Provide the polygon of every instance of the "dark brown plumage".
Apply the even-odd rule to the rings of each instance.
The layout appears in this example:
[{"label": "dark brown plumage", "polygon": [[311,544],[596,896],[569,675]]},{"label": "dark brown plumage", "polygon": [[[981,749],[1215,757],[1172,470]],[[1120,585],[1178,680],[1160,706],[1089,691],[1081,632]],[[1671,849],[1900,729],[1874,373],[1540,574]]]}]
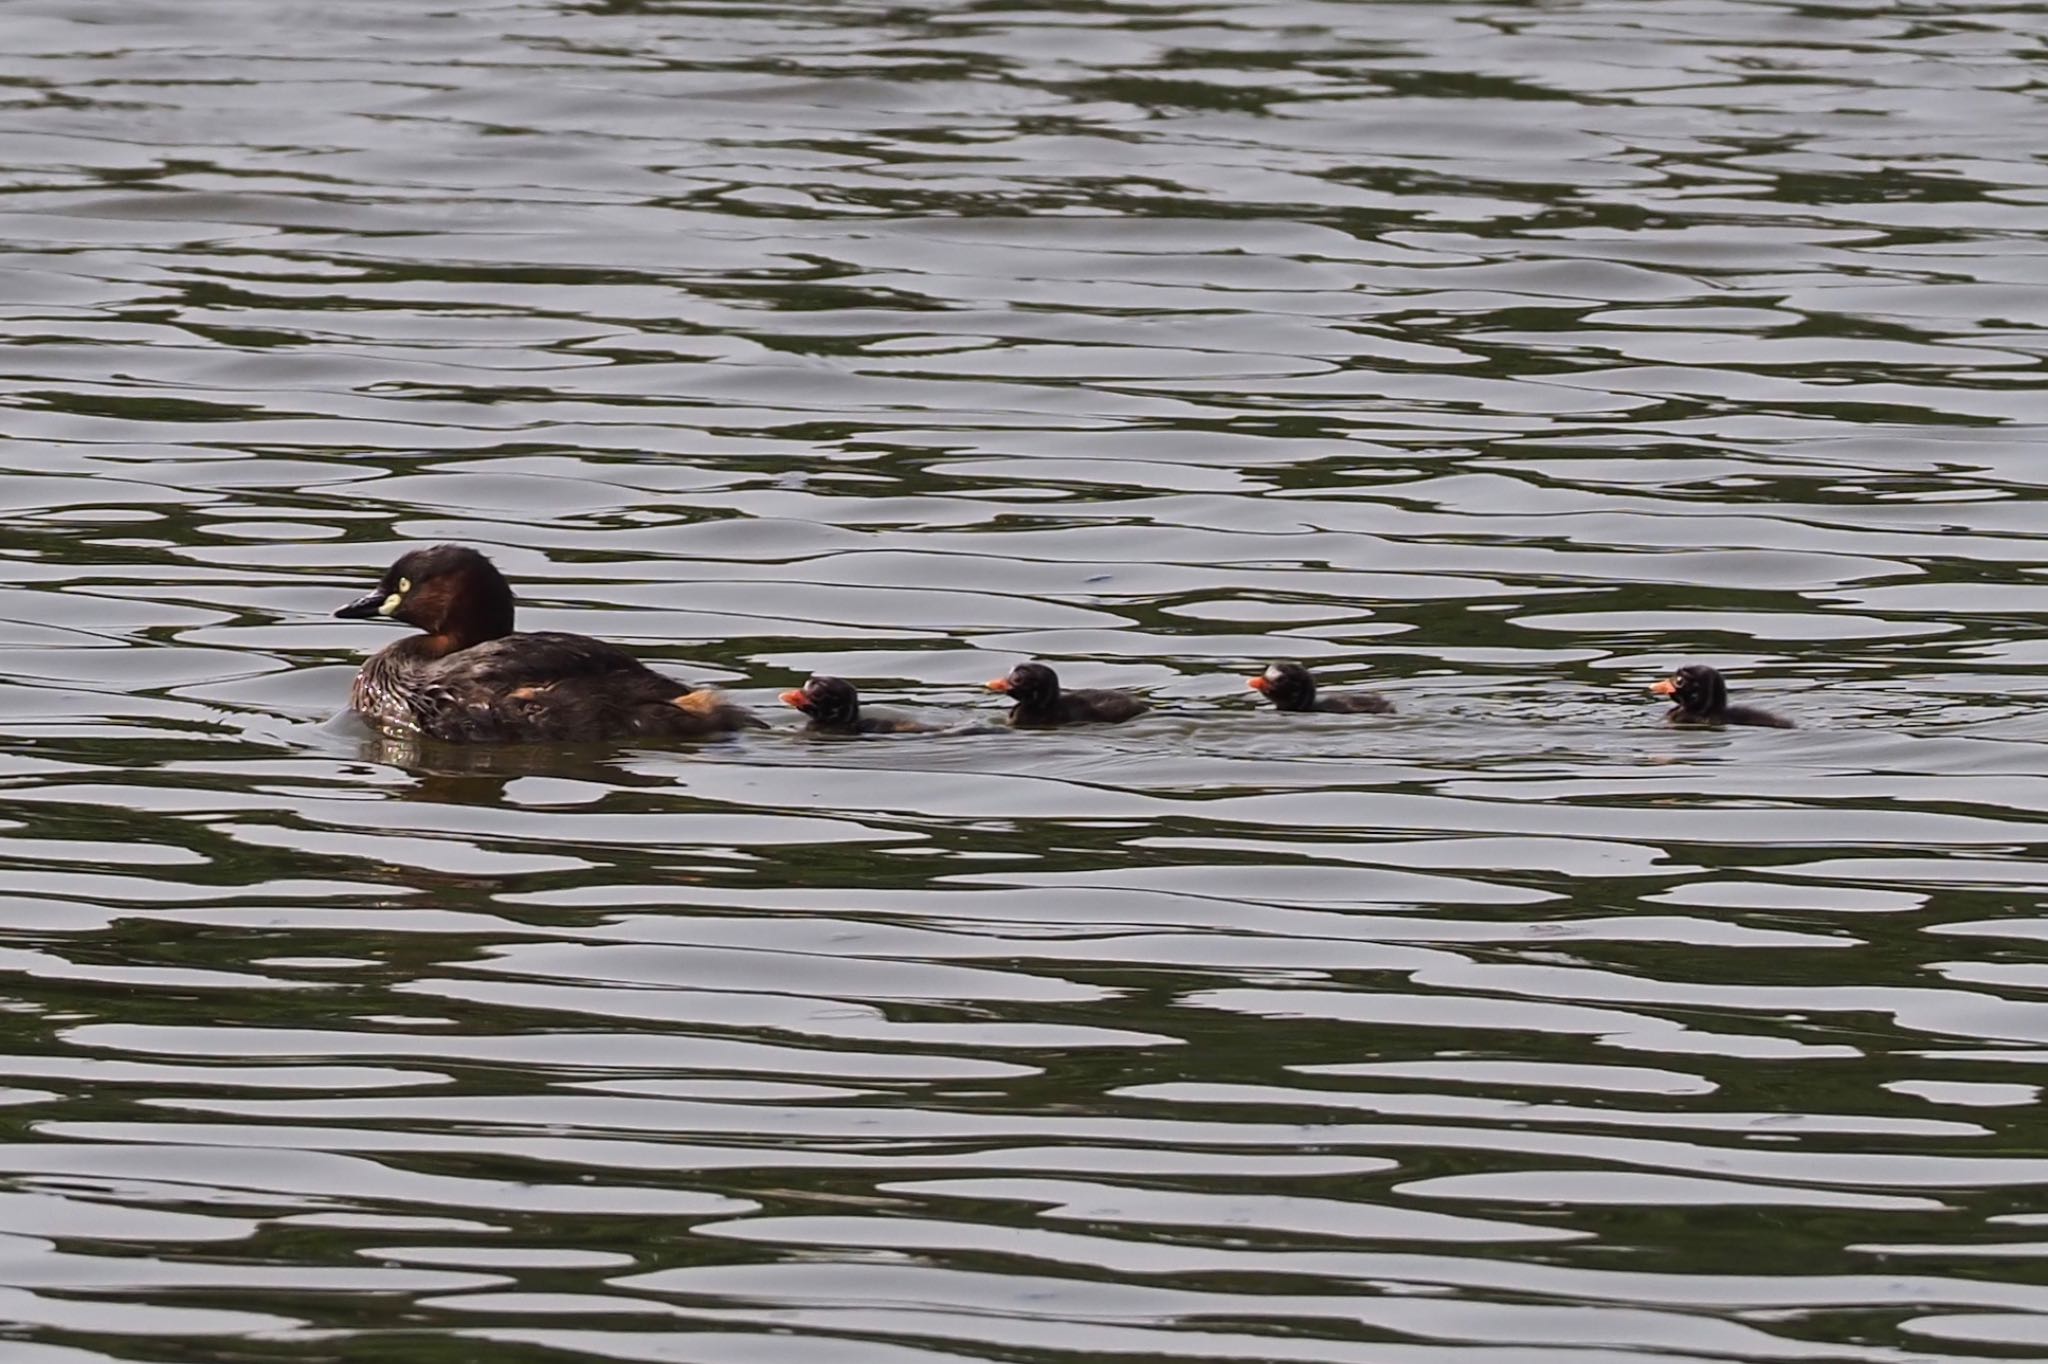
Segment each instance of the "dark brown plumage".
[{"label": "dark brown plumage", "polygon": [[1730,724],[1790,729],[1797,727],[1790,719],[1756,707],[1730,705],[1725,681],[1715,669],[1704,665],[1690,665],[1651,685],[1651,692],[1672,698],[1676,704],[1666,715],[1666,723],[1674,725],[1715,725]]},{"label": "dark brown plumage", "polygon": [[1045,727],[1084,723],[1122,723],[1148,711],[1148,703],[1127,692],[1103,689],[1062,690],[1055,670],[1037,662],[1017,665],[1004,677],[986,683],[989,690],[1009,695],[1015,703],[1007,722],[1016,727]]},{"label": "dark brown plumage", "polygon": [[1260,674],[1247,679],[1247,686],[1262,693],[1281,711],[1356,714],[1386,714],[1395,710],[1392,702],[1378,693],[1364,692],[1319,697],[1316,679],[1307,668],[1297,663],[1272,663]]},{"label": "dark brown plumage", "polygon": [[514,633],[514,596],[491,560],[466,546],[441,545],[405,554],[388,569],[375,590],[334,613],[344,619],[394,619],[427,632],[394,642],[363,663],[352,688],[351,704],[375,727],[394,738],[418,735],[455,743],[577,742],[646,737],[696,737],[765,726],[713,690],[700,690],[652,670],[624,650],[594,638],[559,632]]},{"label": "dark brown plumage", "polygon": [[863,710],[857,690],[851,684],[837,677],[814,675],[801,688],[782,692],[779,699],[809,716],[808,729],[824,733],[869,734],[929,732],[936,727],[891,712]]}]

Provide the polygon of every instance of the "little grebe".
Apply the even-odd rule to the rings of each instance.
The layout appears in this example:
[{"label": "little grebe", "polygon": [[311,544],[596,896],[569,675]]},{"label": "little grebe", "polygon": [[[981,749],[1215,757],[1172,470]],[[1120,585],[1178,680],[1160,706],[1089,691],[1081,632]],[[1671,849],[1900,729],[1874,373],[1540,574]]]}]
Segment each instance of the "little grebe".
[{"label": "little grebe", "polygon": [[1360,714],[1385,714],[1394,711],[1394,704],[1379,693],[1365,692],[1326,697],[1318,697],[1316,679],[1306,667],[1297,663],[1272,663],[1261,674],[1247,679],[1247,686],[1265,695],[1279,711]]},{"label": "little grebe", "polygon": [[1010,695],[1015,704],[1008,718],[1011,725],[1022,727],[1043,727],[1077,723],[1119,723],[1134,718],[1150,709],[1145,701],[1126,692],[1100,689],[1062,690],[1055,670],[1040,663],[1023,663],[1013,668],[1007,676],[986,683],[987,689]]},{"label": "little grebe", "polygon": [[1712,725],[1731,724],[1791,729],[1796,727],[1790,719],[1759,708],[1729,705],[1725,681],[1715,669],[1704,665],[1689,665],[1650,686],[1652,693],[1672,698],[1676,704],[1666,715],[1666,723],[1676,725]]},{"label": "little grebe", "polygon": [[779,697],[783,703],[805,713],[809,718],[808,729],[819,732],[845,734],[872,734],[930,732],[936,727],[883,710],[863,713],[857,689],[841,678],[814,674],[801,688],[782,692]]},{"label": "little grebe", "polygon": [[423,736],[456,743],[578,742],[640,737],[695,737],[766,726],[713,690],[700,690],[654,671],[617,646],[581,635],[553,632],[514,633],[514,593],[489,558],[467,547],[445,544],[405,554],[388,569],[374,591],[334,612],[340,619],[395,619],[427,632],[397,641],[366,660],[353,683],[351,704],[372,725],[391,737]]}]

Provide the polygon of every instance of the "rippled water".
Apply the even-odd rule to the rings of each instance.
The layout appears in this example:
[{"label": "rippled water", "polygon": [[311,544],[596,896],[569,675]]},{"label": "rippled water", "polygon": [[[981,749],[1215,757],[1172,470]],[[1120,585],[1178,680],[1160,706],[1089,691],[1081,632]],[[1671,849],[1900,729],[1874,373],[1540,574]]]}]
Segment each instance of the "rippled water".
[{"label": "rippled water", "polygon": [[[2042,7],[1675,3],[473,4],[45,1],[0,13],[1,678],[7,1143],[0,1145],[0,1352],[8,1361],[1073,1361],[1132,1358],[1396,1364],[2013,1357],[2048,1349],[2048,1148],[2038,1102],[2048,1055],[2048,718],[2048,395]],[[355,662],[391,635],[328,617],[405,544],[485,545],[519,582],[527,625],[600,633],[775,715],[777,730],[698,748],[469,752],[384,744],[339,712]],[[980,682],[1031,655],[1164,704],[1119,730],[814,740],[772,698],[815,668],[932,718],[996,715]],[[1644,683],[1686,659],[1715,661],[1799,731],[1672,732]],[[1396,697],[1397,717],[1283,719],[1250,706],[1241,673],[1290,655]]]}]

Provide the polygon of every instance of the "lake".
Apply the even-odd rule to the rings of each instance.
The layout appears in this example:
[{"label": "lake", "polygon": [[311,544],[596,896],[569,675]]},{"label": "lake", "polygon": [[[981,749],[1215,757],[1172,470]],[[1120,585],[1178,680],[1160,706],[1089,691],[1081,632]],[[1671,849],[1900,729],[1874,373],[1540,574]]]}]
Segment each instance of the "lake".
[{"label": "lake", "polygon": [[[2048,859],[2048,174],[2042,6],[1524,3],[476,3],[35,0],[0,13],[0,583],[1,1351],[9,1362],[1080,1364],[1119,1359],[1395,1364],[1986,1360],[2048,1352]],[[753,708],[775,727],[713,744],[466,748],[378,739],[345,710],[352,671],[394,631],[331,617],[407,546],[480,546],[514,579],[524,627],[596,633]],[[1010,732],[984,682],[1029,657],[1156,702],[1128,726]],[[849,741],[805,734],[775,696],[821,671],[945,731]],[[1671,729],[1648,684],[1697,660],[1798,729]],[[1393,698],[1394,716],[1278,716],[1244,682],[1275,658]]]}]

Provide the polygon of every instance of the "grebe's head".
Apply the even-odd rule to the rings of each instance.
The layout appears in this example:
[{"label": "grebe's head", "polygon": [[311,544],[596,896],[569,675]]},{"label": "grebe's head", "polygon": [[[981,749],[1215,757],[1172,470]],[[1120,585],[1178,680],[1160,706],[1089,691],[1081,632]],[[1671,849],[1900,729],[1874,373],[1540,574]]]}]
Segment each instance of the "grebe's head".
[{"label": "grebe's head", "polygon": [[458,648],[508,635],[513,632],[514,596],[506,580],[486,556],[465,546],[445,544],[406,553],[388,568],[374,590],[333,613],[343,619],[390,619],[410,624]]}]

